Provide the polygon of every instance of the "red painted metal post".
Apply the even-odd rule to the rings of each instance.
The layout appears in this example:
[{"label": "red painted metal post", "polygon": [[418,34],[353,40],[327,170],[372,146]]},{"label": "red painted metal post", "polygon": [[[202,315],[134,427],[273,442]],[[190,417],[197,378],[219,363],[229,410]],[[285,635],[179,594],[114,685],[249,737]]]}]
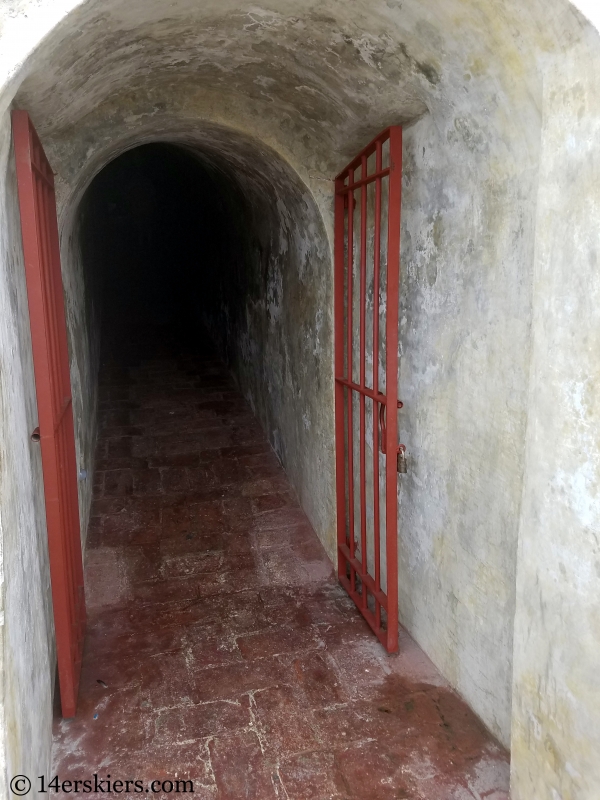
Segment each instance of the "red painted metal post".
[{"label": "red painted metal post", "polygon": [[[344,325],[345,317],[344,313],[345,243],[345,196],[342,192],[343,180],[338,179],[335,183],[334,266],[334,360],[335,374],[341,376],[346,375],[344,352]],[[346,544],[347,534],[346,496],[345,419],[345,395],[350,393],[340,381],[335,382],[335,410],[336,452],[336,488],[338,503],[343,503],[343,510],[338,505],[337,524],[337,536],[338,548]],[[346,561],[338,557],[338,577],[346,576]]]},{"label": "red painted metal post", "polygon": [[386,464],[386,560],[388,565],[387,582],[388,607],[387,612],[388,652],[396,652],[398,644],[398,566],[397,507],[398,397],[398,349],[399,341],[398,318],[400,271],[401,200],[402,186],[402,128],[394,127],[390,131],[389,217],[388,222],[386,341],[387,449]]},{"label": "red painted metal post", "polygon": [[[359,295],[360,313],[360,351],[359,355],[360,363],[360,385],[363,391],[359,392],[359,440],[360,462],[360,526],[361,548],[361,564],[363,573],[368,570],[367,551],[366,488],[366,400],[364,392],[366,379],[366,276],[367,244],[367,196],[368,184],[364,182],[361,188],[360,225],[360,291]],[[363,154],[361,160],[361,178],[366,181],[367,176],[367,156]],[[367,586],[362,584],[362,604],[364,610],[367,606]]]},{"label": "red painted metal post", "polygon": [[[337,501],[338,515],[338,577],[388,652],[396,652],[398,645],[397,455],[399,451],[397,409],[403,406],[398,400],[398,309],[400,278],[400,220],[402,165],[402,130],[394,126],[383,132],[360,153],[335,180],[335,325]],[[369,226],[367,197],[368,185],[375,182],[373,308],[373,388],[366,387],[366,365],[367,237]],[[382,179],[388,177],[388,222],[386,304],[386,385],[384,394],[379,390],[379,376],[381,265]],[[356,382],[353,373],[353,310],[354,192],[361,190],[359,268],[359,322],[358,351],[360,376]],[[366,399],[373,402],[373,528],[374,574],[370,574],[367,555],[368,539],[366,496]],[[358,429],[359,442],[360,538],[361,559],[357,559],[355,550],[354,465],[354,397],[357,393],[359,410]],[[382,591],[380,478],[379,451],[385,455],[385,472],[384,476],[386,535],[386,591]],[[382,144],[390,140],[390,167],[382,166]],[[370,176],[367,171],[368,159],[374,153],[376,162],[374,171]],[[369,606],[369,594],[375,599],[374,611]],[[361,173],[359,180],[354,176],[360,167]],[[345,208],[348,212],[346,233]],[[344,307],[344,288],[347,292]]]},{"label": "red painted metal post", "polygon": [[[348,210],[347,241],[347,310],[346,314],[347,326],[347,376],[349,380],[353,381],[353,278],[354,256],[354,190],[346,194]],[[351,559],[350,572],[350,583],[352,591],[356,591],[356,571],[352,562],[355,557],[355,521],[354,474],[354,452],[353,421],[354,413],[353,394],[349,391],[347,395],[348,399],[347,441],[348,445],[348,501],[349,547]],[[348,178],[350,184],[354,178],[354,170],[350,170]]]},{"label": "red painted metal post", "polygon": [[76,460],[64,300],[61,273],[53,173],[26,111],[13,111],[12,118],[19,200],[37,399],[51,576],[59,678],[63,717],[75,716],[82,654],[85,616],[83,573],[78,504]]},{"label": "red painted metal post", "polygon": [[[376,395],[379,390],[379,338],[380,276],[381,234],[381,177],[377,177],[375,184],[374,237],[373,317],[373,390]],[[379,444],[379,404],[373,400],[373,469],[374,501],[374,558],[375,586],[378,593],[381,589],[380,504]],[[376,144],[376,161],[375,170],[378,174],[382,168],[382,145],[379,140]],[[381,604],[376,601],[376,627],[381,628]]]}]

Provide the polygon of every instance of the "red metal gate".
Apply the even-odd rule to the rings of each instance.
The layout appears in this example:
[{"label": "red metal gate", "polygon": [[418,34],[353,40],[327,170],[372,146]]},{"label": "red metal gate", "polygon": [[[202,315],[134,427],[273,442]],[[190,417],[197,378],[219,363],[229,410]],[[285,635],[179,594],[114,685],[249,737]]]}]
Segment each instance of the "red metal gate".
[{"label": "red metal gate", "polygon": [[335,304],[336,448],[338,540],[338,572],[340,580],[388,652],[396,652],[398,645],[397,472],[405,470],[405,447],[398,444],[397,408],[403,407],[398,400],[398,317],[400,266],[400,228],[402,161],[402,128],[391,127],[380,134],[337,176],[335,186]]},{"label": "red metal gate", "polygon": [[14,110],[12,117],[23,245],[35,374],[42,461],[61,702],[63,717],[75,716],[85,624],[85,608],[74,433],[65,312],[60,260],[53,173],[27,112]]}]

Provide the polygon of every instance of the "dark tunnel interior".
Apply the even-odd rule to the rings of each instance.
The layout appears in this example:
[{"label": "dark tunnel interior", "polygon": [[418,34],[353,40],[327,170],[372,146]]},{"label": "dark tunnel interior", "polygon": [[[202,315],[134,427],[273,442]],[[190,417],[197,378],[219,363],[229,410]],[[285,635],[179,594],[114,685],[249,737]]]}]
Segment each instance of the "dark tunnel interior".
[{"label": "dark tunnel interior", "polygon": [[212,363],[224,367],[260,422],[281,462],[290,465],[304,446],[308,414],[319,417],[317,408],[320,386],[330,387],[331,362],[321,354],[330,352],[331,252],[324,224],[315,201],[300,177],[275,153],[249,139],[223,131],[211,130],[193,140],[146,144],[130,149],[107,164],[90,183],[63,228],[63,243],[68,259],[66,272],[79,301],[70,307],[70,325],[82,333],[69,341],[82,389],[83,416],[95,421],[99,385],[103,392],[113,366],[116,374],[138,369],[142,362],[188,365]]},{"label": "dark tunnel interior", "polygon": [[236,213],[235,207],[242,199],[232,181],[216,178],[197,157],[182,147],[163,143],[142,145],[126,152],[107,165],[95,178],[83,198],[80,216],[80,245],[87,292],[101,336],[103,358],[126,359],[141,347],[147,351],[162,347],[189,352],[207,342],[203,320],[209,311],[215,280],[244,256],[244,213]]}]

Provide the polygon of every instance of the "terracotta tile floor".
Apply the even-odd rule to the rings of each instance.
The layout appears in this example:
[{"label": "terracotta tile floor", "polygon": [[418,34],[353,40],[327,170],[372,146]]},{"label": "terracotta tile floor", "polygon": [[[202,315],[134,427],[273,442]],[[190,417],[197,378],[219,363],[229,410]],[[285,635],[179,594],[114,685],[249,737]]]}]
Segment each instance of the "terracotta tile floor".
[{"label": "terracotta tile floor", "polygon": [[195,798],[287,800],[417,800],[507,800],[508,755],[494,742],[407,634],[402,634],[399,656],[387,656],[334,578],[331,567],[258,423],[219,362],[211,356],[177,357],[165,350],[154,357],[105,366],[101,382],[101,430],[95,474],[95,495],[85,560],[89,622],[77,718],[55,723],[54,770],[62,779],[112,775],[112,779],[193,778]]}]

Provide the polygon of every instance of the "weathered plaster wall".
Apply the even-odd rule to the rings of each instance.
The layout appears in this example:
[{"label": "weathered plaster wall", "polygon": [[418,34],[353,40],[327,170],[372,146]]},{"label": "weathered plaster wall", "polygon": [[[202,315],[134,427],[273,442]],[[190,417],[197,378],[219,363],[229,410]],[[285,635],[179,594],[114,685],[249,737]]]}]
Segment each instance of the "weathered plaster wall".
[{"label": "weathered plaster wall", "polygon": [[92,497],[94,458],[97,430],[98,389],[97,380],[100,358],[100,329],[101,299],[91,264],[84,263],[80,233],[80,227],[85,218],[86,208],[83,203],[79,215],[61,228],[60,237],[62,260],[62,269],[67,326],[77,462],[79,475],[78,492],[82,542],[85,543]]},{"label": "weathered plaster wall", "polygon": [[406,131],[402,261],[404,266],[404,289],[401,300],[401,361],[400,394],[406,408],[399,414],[400,440],[407,445],[410,471],[399,480],[400,520],[400,555],[399,588],[401,619],[449,679],[477,709],[493,732],[508,744],[511,707],[512,643],[517,536],[522,480],[529,358],[531,282],[527,267],[533,256],[533,198],[536,187],[535,162],[509,131],[482,118],[474,119],[459,108],[446,115],[428,116]]},{"label": "weathered plaster wall", "polygon": [[38,423],[23,259],[9,116],[4,113],[0,128],[0,343],[0,534],[2,538],[2,614],[0,621],[3,672],[1,687],[3,736],[0,749],[0,793],[8,797],[5,776],[19,774],[36,775],[49,767],[55,653],[40,452],[39,445],[31,442],[30,435]]},{"label": "weathered plaster wall", "polygon": [[563,54],[549,57],[545,65],[541,171],[535,259],[532,374],[527,443],[527,465],[520,536],[515,633],[515,694],[512,741],[513,797],[517,800],[597,800],[600,790],[600,521],[600,155],[600,89],[597,80],[600,68],[600,36],[574,19],[564,19]]}]

